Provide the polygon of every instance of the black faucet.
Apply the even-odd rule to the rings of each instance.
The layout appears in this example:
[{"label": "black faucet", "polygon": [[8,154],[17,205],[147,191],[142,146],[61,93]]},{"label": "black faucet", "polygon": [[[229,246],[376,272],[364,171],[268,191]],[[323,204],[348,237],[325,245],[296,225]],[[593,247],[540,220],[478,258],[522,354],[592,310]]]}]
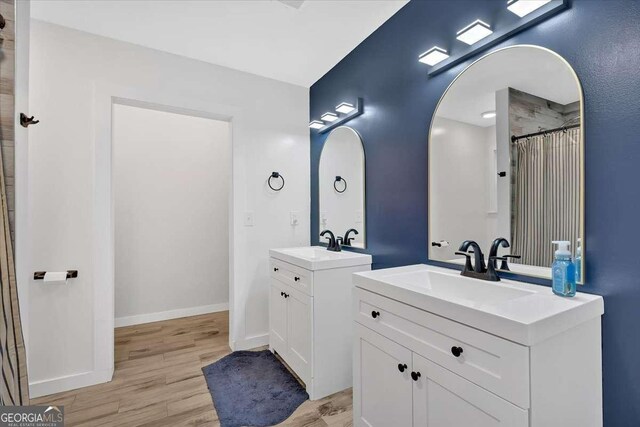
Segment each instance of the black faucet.
[{"label": "black faucet", "polygon": [[326,237],[329,241],[328,245],[327,250],[336,252],[340,252],[341,250],[341,244],[344,238],[340,237],[336,238],[333,232],[327,229],[323,230],[320,234],[321,237],[325,237],[326,234],[328,234],[328,237]]},{"label": "black faucet", "polygon": [[351,246],[351,241],[355,239],[353,237],[349,237],[352,232],[354,235],[358,235],[359,233],[356,229],[352,228],[348,230],[347,231],[344,236],[343,240],[343,244],[347,246]]},{"label": "black faucet", "polygon": [[[508,258],[520,258],[520,256],[514,255],[497,256],[498,247],[509,247],[508,241],[502,237],[494,240],[490,249],[489,262],[485,265],[484,256],[479,246],[475,241],[467,240],[463,242],[456,253],[458,255],[462,255],[466,257],[465,265],[461,275],[489,281],[501,281],[496,271],[496,264],[498,260],[502,261],[501,269],[505,270],[509,270],[506,262]],[[471,256],[474,256],[474,263],[472,268],[471,260]],[[468,248],[473,248],[473,252],[467,252]]]},{"label": "black faucet", "polygon": [[507,239],[501,237],[495,239],[491,245],[489,257],[492,258],[496,258],[492,261],[494,269],[497,269],[497,260],[501,260],[500,270],[510,271],[507,261],[509,258],[516,259],[522,258],[520,255],[512,255],[510,254],[499,257],[497,255],[498,250],[500,246],[504,248],[509,248],[510,245]]},{"label": "black faucet", "polygon": [[473,248],[473,252],[474,259],[473,270],[477,273],[484,273],[486,270],[484,255],[481,250],[479,245],[475,241],[471,240],[466,240],[460,245],[459,250],[461,252],[456,254],[463,254],[467,257],[467,251],[470,247]]}]

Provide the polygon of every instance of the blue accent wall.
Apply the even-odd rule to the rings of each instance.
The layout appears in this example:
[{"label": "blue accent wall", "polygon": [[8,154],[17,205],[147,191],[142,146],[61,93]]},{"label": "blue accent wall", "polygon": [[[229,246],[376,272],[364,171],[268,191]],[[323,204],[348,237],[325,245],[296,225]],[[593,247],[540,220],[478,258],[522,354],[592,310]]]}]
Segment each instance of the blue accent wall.
[{"label": "blue accent wall", "polygon": [[[535,44],[554,50],[570,62],[580,78],[585,95],[586,217],[586,284],[578,290],[605,296],[605,313],[603,320],[604,417],[606,427],[638,427],[640,423],[640,215],[640,0],[573,0],[570,9],[520,33],[492,49],[518,44]],[[318,118],[340,102],[364,98],[365,114],[347,123],[363,135],[366,155],[366,177],[367,251],[373,255],[375,269],[427,262],[427,138],[431,117],[440,97],[453,78],[481,54],[432,78],[427,77],[427,66],[416,61],[419,54],[435,44],[454,53],[464,47],[454,39],[456,31],[479,17],[497,28],[518,18],[506,10],[506,0],[414,0],[403,8],[310,88],[310,118]],[[312,214],[311,241],[318,244],[318,163],[325,136],[311,131]]]}]

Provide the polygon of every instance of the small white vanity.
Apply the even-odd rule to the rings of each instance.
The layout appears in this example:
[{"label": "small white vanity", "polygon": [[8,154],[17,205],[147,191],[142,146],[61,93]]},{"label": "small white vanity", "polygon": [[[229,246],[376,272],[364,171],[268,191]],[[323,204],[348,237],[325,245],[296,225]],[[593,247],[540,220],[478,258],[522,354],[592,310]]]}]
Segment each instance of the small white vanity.
[{"label": "small white vanity", "polygon": [[280,355],[304,383],[311,400],[316,400],[352,386],[352,339],[353,335],[352,300],[352,274],[358,272],[369,271],[371,267],[371,255],[352,252],[332,252],[323,247],[302,247],[270,250],[270,267],[271,273],[270,300],[270,349]]},{"label": "small white vanity", "polygon": [[554,296],[550,288],[507,280],[489,282],[460,276],[457,271],[424,265],[414,265],[355,274],[353,307],[356,324],[354,343],[354,426],[380,427],[427,426],[431,427],[494,426],[523,427],[602,427],[601,317],[605,310],[601,296],[579,293],[573,299]]}]

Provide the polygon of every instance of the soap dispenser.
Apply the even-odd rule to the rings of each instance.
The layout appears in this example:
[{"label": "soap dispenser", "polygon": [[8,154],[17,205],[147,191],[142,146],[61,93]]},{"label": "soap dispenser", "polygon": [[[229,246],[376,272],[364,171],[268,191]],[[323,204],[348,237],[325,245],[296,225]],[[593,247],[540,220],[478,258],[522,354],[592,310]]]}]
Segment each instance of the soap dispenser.
[{"label": "soap dispenser", "polygon": [[571,297],[575,296],[576,290],[576,273],[575,266],[571,258],[571,252],[569,251],[570,241],[553,241],[553,244],[557,244],[557,249],[555,252],[555,259],[552,266],[552,290],[557,295],[565,297]]}]

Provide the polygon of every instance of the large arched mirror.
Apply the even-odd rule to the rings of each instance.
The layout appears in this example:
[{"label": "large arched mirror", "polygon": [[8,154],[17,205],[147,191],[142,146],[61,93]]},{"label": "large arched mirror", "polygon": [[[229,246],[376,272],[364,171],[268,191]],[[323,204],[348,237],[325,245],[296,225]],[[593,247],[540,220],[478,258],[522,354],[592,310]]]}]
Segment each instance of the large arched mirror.
[{"label": "large arched mirror", "polygon": [[365,158],[363,145],[360,135],[353,129],[342,125],[331,132],[324,143],[319,164],[319,210],[320,232],[328,228],[338,237],[343,236],[343,245],[360,248],[364,248],[366,241],[365,218]]},{"label": "large arched mirror", "polygon": [[494,238],[505,237],[511,245],[507,248],[501,248],[498,255],[513,254],[521,258],[509,258],[505,267],[518,274],[550,278],[554,251],[552,241],[569,240],[579,270],[577,280],[582,284],[584,277],[584,156],[582,89],[576,74],[567,61],[552,51],[537,46],[521,45],[497,50],[483,57],[468,67],[456,78],[443,95],[433,116],[429,138],[429,260],[459,264],[465,261],[455,254],[463,240],[475,240],[487,255]]}]

